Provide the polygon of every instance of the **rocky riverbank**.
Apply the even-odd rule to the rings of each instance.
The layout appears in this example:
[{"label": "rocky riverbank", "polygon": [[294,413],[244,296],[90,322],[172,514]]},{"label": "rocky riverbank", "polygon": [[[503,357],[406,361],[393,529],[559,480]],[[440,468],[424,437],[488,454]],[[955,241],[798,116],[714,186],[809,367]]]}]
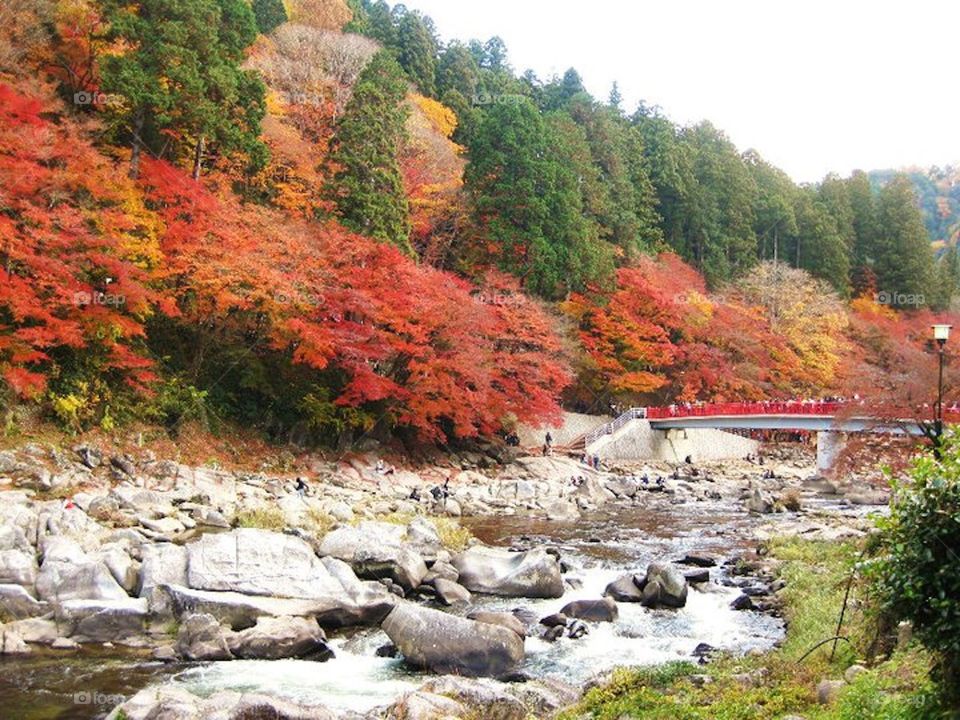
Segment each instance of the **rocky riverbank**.
[{"label": "rocky riverbank", "polygon": [[[292,476],[186,466],[148,454],[111,456],[89,445],[63,450],[34,445],[0,453],[0,648],[7,657],[42,652],[74,653],[84,646],[128,647],[160,661],[173,663],[301,658],[322,662],[336,655],[328,636],[350,628],[380,627],[391,642],[376,653],[401,656],[408,665],[440,675],[366,717],[457,717],[478,703],[504,708],[499,717],[543,716],[575,699],[581,689],[553,679],[532,679],[520,671],[527,643],[583,638],[598,623],[615,623],[622,603],[674,609],[685,604],[688,592],[710,593],[717,584],[710,570],[721,559],[694,555],[638,568],[608,585],[603,595],[572,601],[548,617],[525,611],[467,611],[476,597],[559,598],[578,585],[560,548],[548,546],[489,547],[470,542],[451,517],[502,515],[572,521],[599,508],[720,503],[770,518],[752,523],[756,534],[792,532],[828,537],[864,532],[866,525],[853,504],[883,499],[810,478],[810,459],[794,452],[772,458],[762,467],[746,461],[692,466],[623,465],[598,471],[564,457],[463,456],[451,467],[396,469],[370,455],[336,463],[316,459],[299,493]],[[113,713],[113,717],[189,717],[259,717],[271,707],[272,717],[349,717],[338,711],[234,692],[203,699],[181,688],[161,685],[142,690]],[[734,609],[777,614],[776,588],[762,558],[727,558],[729,577],[747,575]],[[815,512],[802,509],[820,498]]]}]

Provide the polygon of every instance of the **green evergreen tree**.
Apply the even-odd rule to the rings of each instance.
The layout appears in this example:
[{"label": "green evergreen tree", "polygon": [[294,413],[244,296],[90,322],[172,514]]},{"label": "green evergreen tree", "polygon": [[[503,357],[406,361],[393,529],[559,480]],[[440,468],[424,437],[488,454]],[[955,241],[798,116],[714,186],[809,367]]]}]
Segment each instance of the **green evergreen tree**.
[{"label": "green evergreen tree", "polygon": [[352,19],[343,27],[343,32],[348,33],[364,35],[368,35],[369,27],[369,17],[368,8],[370,4],[368,0],[346,0],[347,5],[350,9],[352,14]]},{"label": "green evergreen tree", "polygon": [[815,190],[811,188],[804,188],[798,191],[795,212],[797,225],[795,265],[828,282],[842,295],[849,294],[849,257],[847,243],[838,230],[837,223],[824,203],[819,199]]},{"label": "green evergreen tree", "polygon": [[693,156],[693,173],[696,180],[689,200],[687,235],[691,243],[687,249],[689,256],[704,273],[711,285],[725,281],[747,270],[757,262],[758,244],[755,230],[754,206],[757,190],[755,182],[735,147],[724,134],[705,122],[683,131],[683,140],[690,146]]},{"label": "green evergreen tree", "polygon": [[828,174],[820,184],[818,190],[819,198],[836,222],[838,231],[843,239],[852,265],[855,261],[854,255],[856,250],[857,236],[854,221],[854,213],[847,182],[834,174]]},{"label": "green evergreen tree", "polygon": [[468,150],[469,160],[465,180],[471,196],[478,233],[495,245],[498,262],[503,269],[520,277],[528,290],[548,298],[559,298],[570,290],[583,289],[587,283],[599,281],[610,268],[609,257],[596,242],[591,224],[584,217],[578,178],[571,166],[573,154],[583,151],[582,140],[550,129],[534,105],[526,99],[513,103],[495,104],[486,111]]},{"label": "green evergreen tree", "polygon": [[614,81],[611,88],[608,100],[608,106],[612,109],[619,113],[622,112],[622,108],[623,98],[618,83]]},{"label": "green evergreen tree", "polygon": [[878,234],[876,243],[874,268],[879,282],[879,290],[892,294],[913,295],[919,297],[929,295],[931,303],[936,292],[934,283],[933,256],[929,237],[918,206],[914,187],[908,176],[899,174],[880,190],[878,198]]},{"label": "green evergreen tree", "polygon": [[585,203],[601,228],[601,236],[622,249],[622,254],[629,258],[655,247],[662,237],[658,224],[659,218],[656,212],[656,195],[646,171],[642,137],[616,110],[593,103],[584,93],[570,100],[569,113],[583,127],[590,149],[594,171],[598,175],[599,201]]},{"label": "green evergreen tree", "polygon": [[762,260],[779,260],[785,258],[784,248],[795,243],[795,239],[798,232],[795,204],[797,189],[792,180],[782,171],[768,163],[756,151],[747,151],[744,156],[744,160],[753,178],[757,188],[754,207],[755,229],[759,244],[759,253]]},{"label": "green evergreen tree", "polygon": [[879,229],[875,194],[867,174],[858,170],[853,172],[850,178],[846,181],[847,189],[852,215],[852,221],[854,233],[854,242],[852,254],[852,260],[855,273],[858,268],[871,267],[875,259],[875,249]]},{"label": "green evergreen tree", "polygon": [[931,303],[936,310],[945,310],[950,308],[953,297],[960,286],[960,255],[956,246],[950,246],[941,254],[936,263],[936,290]]},{"label": "green evergreen tree", "polygon": [[[132,145],[130,176],[138,176],[140,154],[144,148],[157,155],[191,154],[195,178],[199,176],[206,148],[213,146],[220,155],[239,151],[247,156],[255,168],[266,161],[266,147],[259,141],[260,123],[265,113],[265,87],[256,72],[240,70],[245,51],[257,35],[254,14],[245,0],[184,0],[175,4],[164,0],[142,0],[134,5],[122,0],[104,0],[103,9],[110,26],[109,37],[137,50],[106,56],[102,63],[102,86],[104,91],[121,95],[126,100],[112,119],[118,135]],[[171,143],[171,137],[181,138]]]},{"label": "green evergreen tree", "polygon": [[263,34],[268,34],[289,19],[284,6],[282,0],[253,0],[252,7],[258,29]]},{"label": "green evergreen tree", "polygon": [[345,225],[356,232],[397,245],[407,252],[411,252],[409,241],[410,230],[409,211],[398,160],[398,153],[405,136],[406,109],[403,104],[406,93],[406,83],[403,71],[388,52],[382,50],[373,57],[358,79],[351,98],[337,126],[331,153],[331,161],[338,169],[329,188],[339,215]]},{"label": "green evergreen tree", "polygon": [[460,93],[463,97],[472,102],[477,95],[479,81],[480,69],[474,57],[466,46],[458,41],[452,41],[442,52],[439,59],[436,75],[438,91],[442,97],[448,92],[454,90]]},{"label": "green evergreen tree", "polygon": [[436,92],[436,57],[438,53],[438,43],[421,15],[416,12],[407,12],[401,16],[396,26],[397,57],[401,66],[424,95],[434,96]]},{"label": "green evergreen tree", "polygon": [[377,2],[371,2],[364,0],[364,15],[365,35],[377,40],[387,48],[396,48],[397,35],[394,15],[389,6],[384,0],[377,0]]},{"label": "green evergreen tree", "polygon": [[632,122],[640,136],[644,161],[643,166],[656,194],[656,209],[660,219],[660,228],[664,239],[670,247],[683,256],[691,258],[685,233],[685,221],[692,205],[691,197],[696,181],[693,175],[691,149],[679,140],[677,128],[668,120],[642,105],[633,117]]}]

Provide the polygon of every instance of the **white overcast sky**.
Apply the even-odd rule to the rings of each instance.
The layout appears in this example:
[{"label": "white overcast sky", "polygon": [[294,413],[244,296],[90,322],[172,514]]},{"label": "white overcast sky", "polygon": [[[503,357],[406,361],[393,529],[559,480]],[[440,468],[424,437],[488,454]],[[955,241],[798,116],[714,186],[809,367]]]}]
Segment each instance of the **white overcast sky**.
[{"label": "white overcast sky", "polygon": [[543,80],[575,66],[593,95],[606,100],[612,81],[618,80],[628,111],[641,99],[661,106],[669,117],[684,125],[706,118],[725,131],[742,151],[751,147],[799,181],[814,181],[831,171],[844,175],[853,170],[960,163],[960,3],[955,0],[910,0],[902,2],[851,0],[524,0],[406,0],[406,6],[431,15],[443,40],[500,37],[507,43],[511,65],[519,72],[531,67]]}]

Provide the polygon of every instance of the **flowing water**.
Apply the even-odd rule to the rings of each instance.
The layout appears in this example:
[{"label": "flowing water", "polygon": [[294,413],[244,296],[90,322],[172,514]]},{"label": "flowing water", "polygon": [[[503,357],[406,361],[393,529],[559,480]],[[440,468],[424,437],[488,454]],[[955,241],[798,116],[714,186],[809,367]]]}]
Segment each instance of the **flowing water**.
[{"label": "flowing water", "polygon": [[[429,675],[409,670],[400,660],[376,657],[375,650],[389,640],[379,629],[371,629],[331,639],[337,657],[324,663],[297,660],[216,662],[200,664],[162,665],[128,653],[107,655],[101,650],[61,656],[44,653],[25,660],[0,661],[0,716],[28,720],[68,720],[102,717],[123,697],[153,683],[173,682],[204,696],[222,689],[267,692],[295,701],[324,704],[332,708],[362,711],[390,703],[397,695],[422,683]],[[697,503],[673,505],[665,496],[653,496],[641,507],[612,507],[572,522],[535,521],[521,516],[464,519],[464,524],[489,545],[556,546],[571,569],[566,575],[583,583],[555,601],[476,597],[471,609],[506,610],[526,608],[542,616],[555,612],[570,600],[600,598],[607,583],[627,571],[642,572],[652,560],[676,560],[690,550],[722,557],[745,549],[744,531],[752,521],[743,511],[727,505]],[[690,591],[686,607],[679,610],[649,610],[634,604],[619,603],[620,618],[614,623],[591,624],[589,635],[575,640],[565,638],[551,644],[533,637],[526,640],[527,657],[523,670],[533,677],[553,677],[576,683],[618,665],[660,663],[689,657],[698,642],[737,652],[769,648],[784,633],[780,621],[754,612],[735,612],[728,605],[740,592],[721,583],[727,579],[720,567],[710,571],[717,583],[710,592]]]}]

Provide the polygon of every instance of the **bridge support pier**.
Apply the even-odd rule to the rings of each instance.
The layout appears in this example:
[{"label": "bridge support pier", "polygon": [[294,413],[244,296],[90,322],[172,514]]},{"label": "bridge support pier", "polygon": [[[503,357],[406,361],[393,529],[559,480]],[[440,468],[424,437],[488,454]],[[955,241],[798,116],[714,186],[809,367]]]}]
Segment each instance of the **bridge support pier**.
[{"label": "bridge support pier", "polygon": [[819,474],[827,475],[831,473],[841,453],[846,445],[847,439],[845,433],[836,431],[819,431],[817,434],[817,470]]}]

